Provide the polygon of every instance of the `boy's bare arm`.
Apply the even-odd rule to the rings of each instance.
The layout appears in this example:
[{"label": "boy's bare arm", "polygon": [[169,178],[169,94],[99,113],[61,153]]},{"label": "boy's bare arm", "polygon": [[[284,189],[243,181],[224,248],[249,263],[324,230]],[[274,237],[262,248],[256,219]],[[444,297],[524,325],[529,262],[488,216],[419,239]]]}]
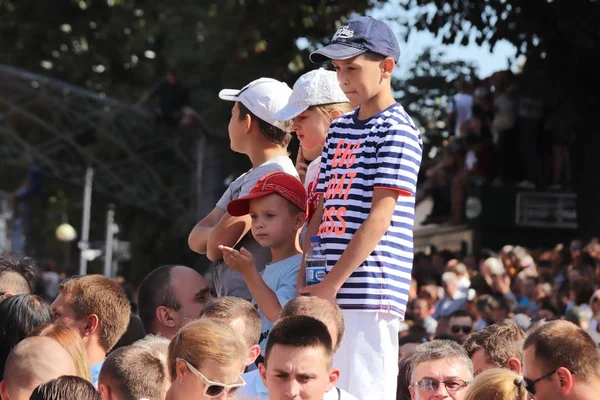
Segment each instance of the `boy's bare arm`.
[{"label": "boy's bare arm", "polygon": [[218,246],[222,252],[225,263],[231,268],[241,273],[248,287],[253,298],[256,302],[263,315],[270,321],[276,321],[282,308],[275,292],[268,287],[257,270],[253,260],[252,254],[244,248],[239,251],[227,246]]},{"label": "boy's bare arm", "polygon": [[251,219],[249,215],[238,217],[232,217],[229,213],[225,213],[220,219],[215,227],[210,230],[208,237],[206,255],[211,261],[215,261],[224,257],[221,251],[218,247],[220,245],[231,247],[235,246],[251,228]]},{"label": "boy's bare arm", "polygon": [[211,231],[218,223],[225,213],[225,211],[217,207],[216,207],[193,228],[188,238],[188,244],[191,250],[200,254],[206,254],[208,238]]},{"label": "boy's bare arm", "polygon": [[297,290],[301,289],[305,286],[306,278],[305,260],[306,255],[310,250],[310,237],[316,235],[317,235],[320,224],[322,219],[323,213],[323,196],[321,196],[312,216],[310,221],[309,221],[305,235],[304,242],[302,245],[303,253],[301,265],[298,275],[296,286]]},{"label": "boy's bare arm", "polygon": [[303,289],[302,293],[314,295],[334,301],[337,292],[350,276],[364,261],[373,251],[387,230],[392,219],[399,194],[397,190],[382,188],[375,188],[374,191],[371,210],[368,216],[353,236],[345,250],[337,262],[321,283]]}]

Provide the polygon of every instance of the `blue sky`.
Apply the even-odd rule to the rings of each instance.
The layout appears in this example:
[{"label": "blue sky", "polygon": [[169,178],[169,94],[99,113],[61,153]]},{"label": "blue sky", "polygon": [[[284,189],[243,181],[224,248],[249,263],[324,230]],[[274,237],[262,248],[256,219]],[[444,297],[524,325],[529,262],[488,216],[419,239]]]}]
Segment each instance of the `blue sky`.
[{"label": "blue sky", "polygon": [[478,73],[480,77],[485,77],[490,75],[494,72],[503,69],[510,68],[513,63],[507,60],[515,58],[516,48],[506,41],[498,42],[494,48],[494,52],[490,52],[489,46],[485,44],[479,46],[472,44],[467,46],[455,45],[442,45],[441,39],[428,32],[415,32],[411,33],[408,42],[400,42],[402,56],[399,65],[399,76],[405,76],[411,64],[424,49],[429,46],[441,50],[445,52],[445,58],[449,60],[467,60],[474,61],[479,68]]},{"label": "blue sky", "polygon": [[[428,10],[435,11],[435,6],[407,11],[397,5],[394,0],[391,0],[382,7],[373,10],[367,13],[375,18],[386,20],[397,34],[399,40],[402,55],[400,59],[398,77],[404,77],[409,69],[411,64],[426,47],[431,47],[445,52],[445,58],[449,60],[473,60],[479,68],[479,77],[486,77],[498,70],[510,68],[514,62],[516,48],[506,41],[497,42],[492,53],[489,47],[485,42],[481,47],[474,43],[467,46],[455,45],[442,45],[441,39],[426,31],[419,32],[413,29],[407,42],[403,39],[412,24],[417,13],[422,10]],[[513,62],[508,62],[511,58]]]}]

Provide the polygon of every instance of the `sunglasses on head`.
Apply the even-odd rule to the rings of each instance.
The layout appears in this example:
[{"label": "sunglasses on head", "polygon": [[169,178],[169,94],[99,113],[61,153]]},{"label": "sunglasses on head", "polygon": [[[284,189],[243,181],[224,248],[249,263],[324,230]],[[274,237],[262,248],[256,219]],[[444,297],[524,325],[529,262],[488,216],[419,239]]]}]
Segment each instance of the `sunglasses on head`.
[{"label": "sunglasses on head", "polygon": [[458,333],[462,330],[463,333],[468,334],[472,331],[472,326],[468,325],[452,325],[451,328],[452,333],[458,334],[456,333]]},{"label": "sunglasses on head", "polygon": [[556,369],[551,372],[537,379],[533,380],[524,377],[523,379],[526,390],[532,395],[535,395],[536,391],[535,389],[535,385],[542,380],[543,380],[551,376],[555,373],[556,373],[558,369]]},{"label": "sunglasses on head", "polygon": [[181,358],[176,358],[176,361],[180,361],[186,364],[187,368],[205,385],[204,390],[204,396],[211,398],[217,397],[226,391],[227,397],[231,397],[237,393],[246,383],[241,376],[239,378],[240,382],[233,384],[229,385],[217,382],[211,381],[208,379],[193,366],[188,362]]}]

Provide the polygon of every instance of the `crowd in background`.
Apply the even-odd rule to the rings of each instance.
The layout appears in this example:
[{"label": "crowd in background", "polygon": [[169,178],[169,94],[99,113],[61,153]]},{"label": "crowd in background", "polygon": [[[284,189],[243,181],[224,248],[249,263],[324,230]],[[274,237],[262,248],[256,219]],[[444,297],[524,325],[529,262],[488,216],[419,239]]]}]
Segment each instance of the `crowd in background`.
[{"label": "crowd in background", "polygon": [[553,112],[547,105],[544,99],[539,77],[521,74],[517,75],[508,70],[496,72],[487,78],[458,82],[459,92],[450,99],[446,124],[450,136],[439,160],[425,171],[426,182],[421,188],[418,202],[429,196],[434,200],[434,207],[424,224],[441,224],[460,225],[463,220],[466,185],[490,184],[496,186],[514,184],[521,189],[545,188],[549,190],[568,190],[573,183],[571,170],[570,151],[574,136],[564,133],[559,121],[553,119]]}]

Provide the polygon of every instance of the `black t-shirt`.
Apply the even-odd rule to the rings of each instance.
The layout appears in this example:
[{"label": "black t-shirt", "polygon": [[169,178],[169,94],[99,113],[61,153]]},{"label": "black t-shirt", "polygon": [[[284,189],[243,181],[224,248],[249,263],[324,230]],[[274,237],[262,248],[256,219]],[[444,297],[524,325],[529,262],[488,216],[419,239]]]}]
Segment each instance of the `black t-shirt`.
[{"label": "black t-shirt", "polygon": [[186,85],[179,81],[172,85],[167,79],[163,79],[156,84],[150,93],[150,97],[158,96],[161,110],[164,115],[171,115],[180,111],[185,106],[189,105],[190,101],[190,92]]}]

